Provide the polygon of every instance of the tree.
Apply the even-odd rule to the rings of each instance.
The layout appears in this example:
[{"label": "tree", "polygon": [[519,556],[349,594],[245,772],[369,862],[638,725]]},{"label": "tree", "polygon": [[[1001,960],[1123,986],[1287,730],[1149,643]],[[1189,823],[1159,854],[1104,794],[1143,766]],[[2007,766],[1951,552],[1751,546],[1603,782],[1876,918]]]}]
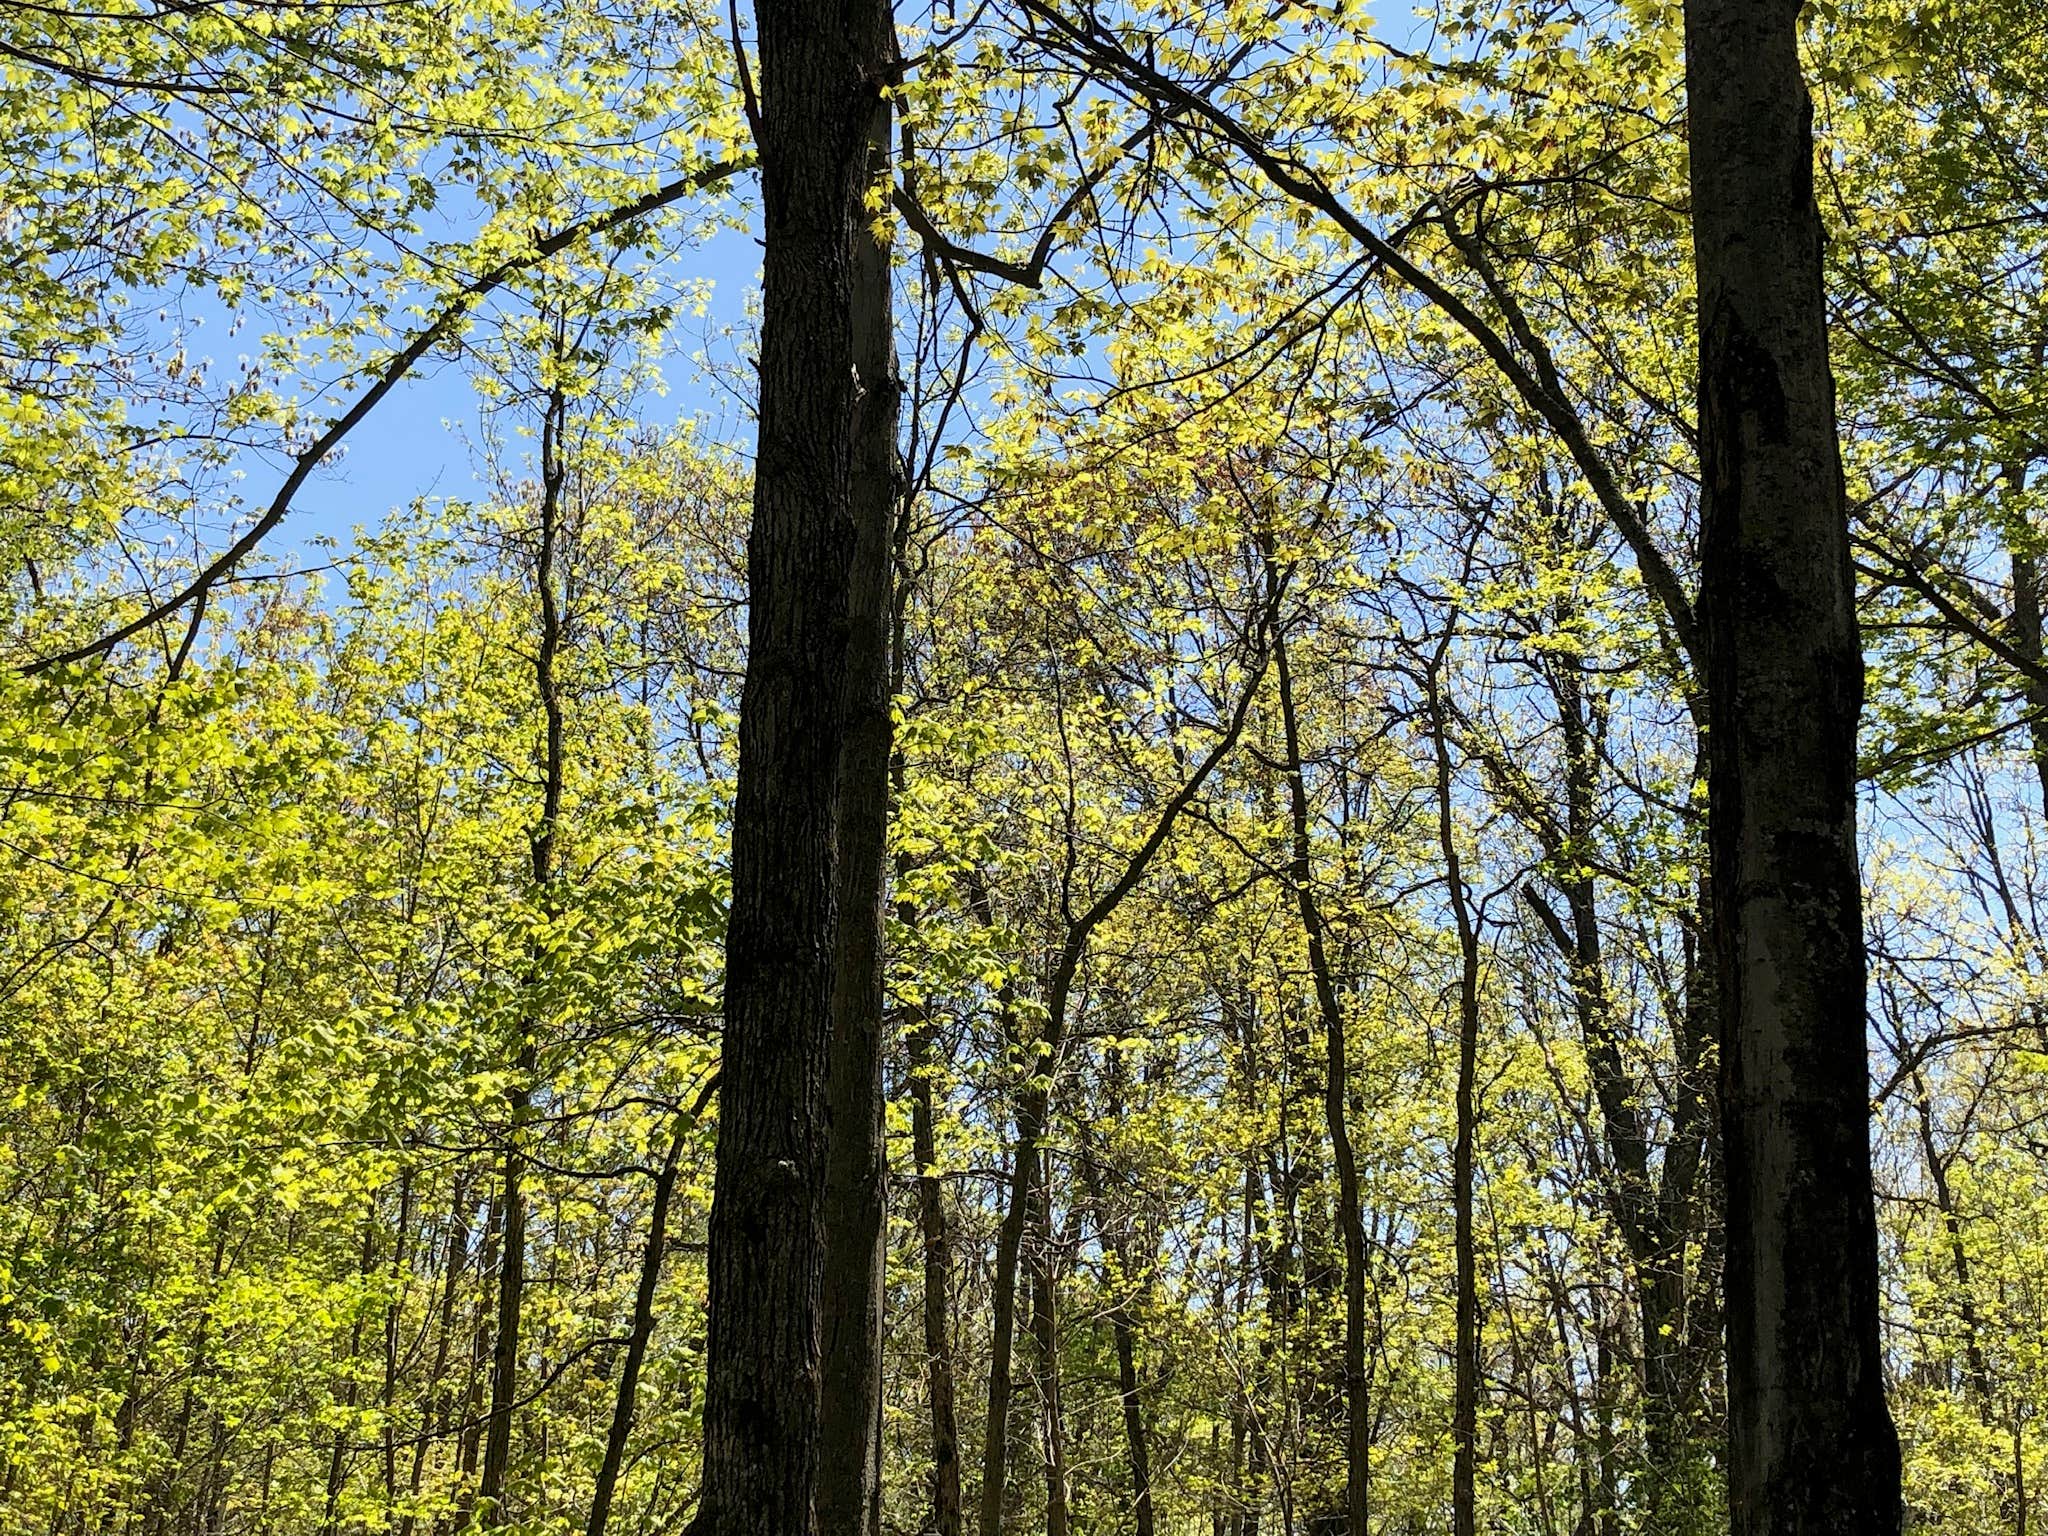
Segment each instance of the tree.
[{"label": "tree", "polygon": [[[761,166],[765,253],[753,525],[748,539],[748,662],[739,720],[739,766],[732,827],[733,899],[728,931],[717,1185],[713,1206],[702,1507],[691,1525],[697,1536],[812,1530],[821,1468],[822,1308],[831,1145],[828,1096],[840,971],[842,850],[840,815],[850,696],[871,712],[875,668],[886,678],[886,653],[863,656],[857,695],[849,692],[849,643],[857,624],[869,650],[888,634],[887,561],[869,526],[865,611],[855,612],[852,584],[862,541],[855,503],[855,468],[862,413],[860,364],[876,360],[876,339],[856,351],[857,325],[872,339],[881,319],[856,311],[855,290],[868,208],[871,136],[890,63],[887,8],[871,4],[849,19],[837,6],[765,4],[758,13],[762,92],[752,114]],[[863,745],[856,848],[875,867],[852,888],[878,908],[887,735]],[[851,1094],[845,1131],[871,1113]],[[864,383],[878,398],[890,393],[885,376]],[[886,295],[886,269],[868,279]]]},{"label": "tree", "polygon": [[1728,1195],[1729,1499],[1737,1533],[1897,1532],[1901,1523],[1898,1444],[1884,1398],[1869,1130],[1861,882],[1856,840],[1856,745],[1864,683],[1825,315],[1809,98],[1800,71],[1796,6],[1752,0],[1687,0],[1686,49],[1699,324],[1699,425],[1702,471],[1701,606],[1705,614],[1709,833]]}]

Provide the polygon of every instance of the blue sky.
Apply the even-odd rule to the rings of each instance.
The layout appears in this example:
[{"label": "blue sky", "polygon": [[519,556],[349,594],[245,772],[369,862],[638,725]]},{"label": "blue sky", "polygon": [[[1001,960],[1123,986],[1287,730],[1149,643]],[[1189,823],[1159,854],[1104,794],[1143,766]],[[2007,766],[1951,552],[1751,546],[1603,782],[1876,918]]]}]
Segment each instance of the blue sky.
[{"label": "blue sky", "polygon": [[[376,527],[391,510],[421,497],[462,498],[482,493],[475,473],[478,432],[477,398],[468,375],[459,363],[440,359],[406,379],[350,434],[344,454],[317,472],[294,500],[292,513],[265,547],[272,556],[304,558],[313,539],[330,538],[349,548],[355,529]],[[673,339],[677,350],[662,363],[668,393],[645,399],[645,420],[664,424],[697,414],[730,421],[735,414],[731,398],[705,378],[692,356],[707,349],[715,360],[730,363],[735,355],[735,332],[745,320],[747,295],[758,286],[760,248],[751,234],[727,230],[676,257],[675,276],[708,279],[713,287],[706,317],[679,319]],[[274,464],[250,464],[242,494],[255,505],[268,501],[282,472]]]}]

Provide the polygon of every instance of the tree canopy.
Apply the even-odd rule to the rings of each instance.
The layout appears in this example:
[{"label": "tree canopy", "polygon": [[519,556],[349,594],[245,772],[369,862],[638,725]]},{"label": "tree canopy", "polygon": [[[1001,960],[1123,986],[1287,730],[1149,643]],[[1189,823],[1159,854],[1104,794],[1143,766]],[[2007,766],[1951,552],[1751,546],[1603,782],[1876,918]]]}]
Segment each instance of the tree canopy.
[{"label": "tree canopy", "polygon": [[[469,1536],[480,1531],[911,1536],[1803,1532],[1761,1425],[1787,1360],[1863,1417],[1803,1453],[1917,1530],[2020,1535],[2048,1515],[2048,506],[2048,34],[2028,5],[1868,0],[1446,0],[1414,10],[1298,0],[699,5],[683,0],[0,0],[0,1536]],[[474,475],[308,533],[301,505],[375,420],[461,394]],[[738,248],[762,286],[708,338],[706,271]],[[1778,73],[1714,72],[1708,38],[1750,29]]]}]

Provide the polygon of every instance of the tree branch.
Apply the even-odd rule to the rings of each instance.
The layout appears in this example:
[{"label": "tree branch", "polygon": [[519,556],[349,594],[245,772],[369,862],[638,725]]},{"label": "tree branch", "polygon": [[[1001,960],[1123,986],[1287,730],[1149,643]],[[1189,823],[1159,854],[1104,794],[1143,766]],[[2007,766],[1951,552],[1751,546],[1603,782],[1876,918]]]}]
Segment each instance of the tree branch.
[{"label": "tree branch", "polygon": [[535,239],[527,251],[505,258],[471,280],[445,301],[440,312],[381,367],[372,383],[294,459],[291,470],[261,518],[172,597],[151,604],[143,614],[94,641],[27,664],[20,670],[30,675],[104,655],[128,639],[190,606],[194,611],[180,658],[189,653],[209,596],[287,515],[293,500],[311,474],[390,391],[488,295],[519,274],[589,238],[612,231],[744,170],[752,162],[742,159],[709,166],[669,182],[636,199]]}]

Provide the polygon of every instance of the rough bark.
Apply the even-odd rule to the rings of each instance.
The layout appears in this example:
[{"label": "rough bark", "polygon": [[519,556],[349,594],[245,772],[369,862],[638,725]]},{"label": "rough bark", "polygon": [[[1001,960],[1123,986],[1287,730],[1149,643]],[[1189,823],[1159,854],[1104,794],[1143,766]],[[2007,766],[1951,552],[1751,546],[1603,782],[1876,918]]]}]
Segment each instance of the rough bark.
[{"label": "rough bark", "polygon": [[741,703],[732,843],[719,1124],[708,1262],[709,1302],[702,1491],[695,1536],[799,1536],[814,1529],[820,1461],[827,1076],[833,1038],[839,903],[838,812],[845,727],[851,572],[856,544],[851,488],[860,406],[852,296],[872,124],[885,82],[886,7],[871,1],[782,0],[757,7],[761,92],[755,124],[763,191],[763,303],[753,517],[748,544],[748,663]]},{"label": "rough bark", "polygon": [[1899,1448],[1883,1395],[1871,1174],[1855,767],[1863,678],[1826,329],[1809,100],[1799,67],[1797,5],[1790,0],[1687,0],[1686,34],[1693,214],[1700,329],[1699,414],[1702,468],[1702,606],[1707,653],[1709,820],[1728,1202],[1727,1302],[1730,1520],[1737,1536],[1897,1533],[1901,1524]]},{"label": "rough bark", "polygon": [[[855,542],[849,586],[845,732],[839,803],[839,917],[833,1043],[827,1097],[830,1126],[825,1200],[824,1345],[821,1408],[823,1454],[817,1496],[819,1529],[836,1536],[873,1528],[879,1521],[881,1370],[887,1169],[883,1123],[884,977],[883,927],[891,753],[893,588],[899,386],[892,343],[890,249],[864,217],[856,240],[852,278],[854,364],[860,391],[849,495]],[[888,181],[891,115],[886,97],[875,106],[865,184]]]}]

